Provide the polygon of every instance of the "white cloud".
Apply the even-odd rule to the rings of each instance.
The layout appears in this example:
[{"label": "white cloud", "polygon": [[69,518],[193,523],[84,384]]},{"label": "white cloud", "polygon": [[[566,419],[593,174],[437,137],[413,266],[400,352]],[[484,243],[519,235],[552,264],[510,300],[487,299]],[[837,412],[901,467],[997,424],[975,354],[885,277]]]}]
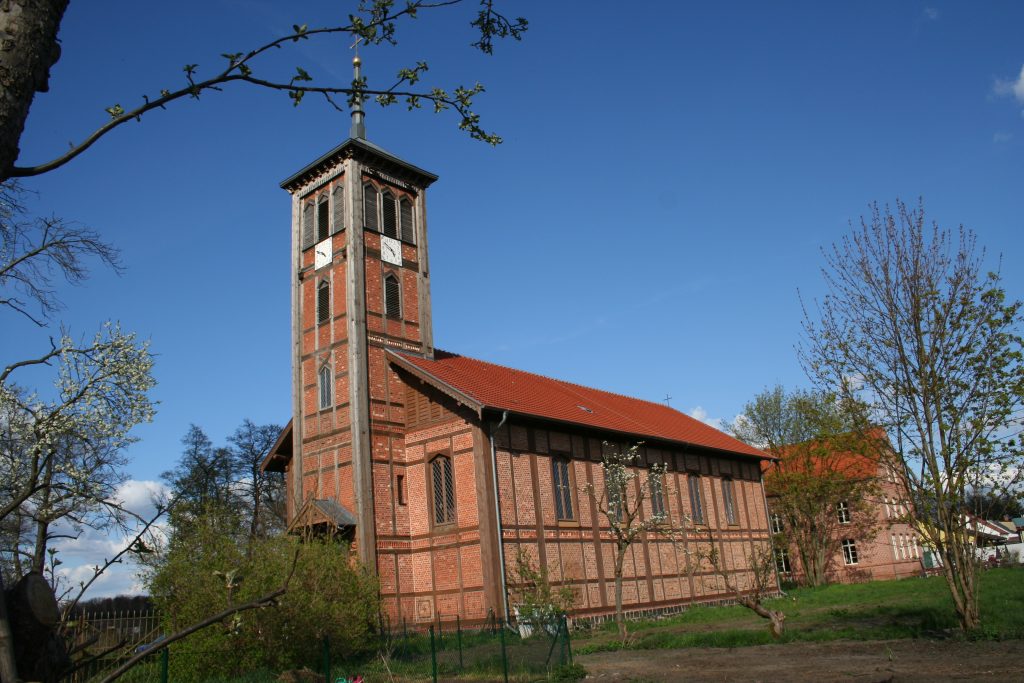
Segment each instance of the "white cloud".
[{"label": "white cloud", "polygon": [[711,417],[705,409],[701,406],[697,406],[686,412],[691,417],[716,429],[722,430],[724,425],[722,418],[717,418]]},{"label": "white cloud", "polygon": [[993,143],[999,144],[1009,142],[1013,137],[1012,133],[997,131],[993,136]]},{"label": "white cloud", "polygon": [[924,16],[928,19],[933,21],[937,20],[939,16],[939,12],[937,8],[931,7],[926,7],[923,11]]},{"label": "white cloud", "polygon": [[[65,587],[72,588],[72,595],[76,595],[80,585],[93,577],[95,567],[102,565],[126,547],[142,524],[132,524],[126,534],[119,529],[113,529],[108,532],[85,528],[79,533],[68,525],[59,530],[74,538],[59,538],[51,544],[62,564],[58,567],[57,572],[65,581]],[[137,578],[137,568],[128,556],[121,563],[111,566],[89,589],[83,599],[112,596],[124,594],[140,594],[146,591]],[[162,482],[129,480],[118,489],[115,499],[126,509],[148,520],[156,513],[155,500],[167,494],[167,488]],[[157,524],[152,530],[160,540],[165,537],[165,528]]]},{"label": "white cloud", "polygon": [[1024,66],[1022,66],[1020,73],[1015,80],[1005,79],[996,79],[993,87],[993,91],[996,95],[1003,96],[1012,96],[1019,102],[1024,103]]}]

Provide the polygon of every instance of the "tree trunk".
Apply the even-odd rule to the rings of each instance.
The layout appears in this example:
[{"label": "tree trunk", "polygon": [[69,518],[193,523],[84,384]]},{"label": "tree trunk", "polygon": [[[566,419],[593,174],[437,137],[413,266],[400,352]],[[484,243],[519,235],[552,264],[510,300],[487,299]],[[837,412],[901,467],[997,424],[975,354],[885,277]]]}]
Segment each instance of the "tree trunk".
[{"label": "tree trunk", "polygon": [[69,0],[0,0],[0,180],[6,180],[19,154],[19,143],[35,93],[48,91],[49,70],[60,58],[60,47],[56,36]]},{"label": "tree trunk", "polygon": [[623,570],[624,558],[626,547],[618,547],[614,570],[615,574],[615,599],[616,621],[618,629],[618,634],[621,641],[624,643],[628,635],[623,612],[622,596],[623,580]]}]

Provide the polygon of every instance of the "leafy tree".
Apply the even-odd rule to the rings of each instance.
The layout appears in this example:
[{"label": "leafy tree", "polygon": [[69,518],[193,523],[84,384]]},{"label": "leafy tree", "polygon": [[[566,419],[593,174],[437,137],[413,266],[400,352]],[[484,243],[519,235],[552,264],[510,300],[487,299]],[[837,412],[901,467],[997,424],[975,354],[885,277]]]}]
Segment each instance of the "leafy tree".
[{"label": "leafy tree", "polygon": [[863,406],[852,401],[843,401],[823,392],[798,390],[790,393],[778,385],[759,394],[745,406],[744,411],[729,430],[741,440],[764,449],[779,460],[764,476],[771,509],[783,521],[783,530],[775,538],[778,548],[795,548],[804,582],[811,586],[821,586],[829,581],[843,536],[864,538],[872,534],[877,524],[872,503],[878,496],[878,468],[886,451],[884,441],[867,429]]},{"label": "leafy tree", "polygon": [[942,570],[963,629],[975,629],[980,625],[974,540],[966,527],[963,508],[972,489],[1012,490],[1024,470],[1018,423],[1024,401],[1020,302],[1007,300],[999,273],[983,270],[984,251],[977,248],[975,234],[962,226],[957,232],[926,223],[923,203],[912,209],[897,200],[895,211],[875,205],[846,238],[825,252],[824,277],[828,288],[815,320],[805,318],[806,339],[801,348],[803,361],[821,385],[844,396],[857,396],[871,406],[872,418],[888,431],[899,458],[899,474],[911,494],[911,513],[920,531],[942,559]]},{"label": "leafy tree", "polygon": [[601,490],[589,483],[583,489],[606,520],[615,545],[614,568],[616,621],[620,638],[624,642],[628,635],[623,610],[622,596],[624,567],[625,560],[633,544],[643,539],[646,534],[660,534],[674,539],[681,537],[681,531],[671,526],[665,513],[652,512],[649,516],[645,514],[644,500],[651,500],[651,494],[669,496],[665,489],[665,465],[655,463],[645,472],[639,468],[642,443],[635,443],[623,449],[618,445],[604,442],[601,467],[605,487]]},{"label": "leafy tree", "polygon": [[233,486],[237,478],[235,467],[229,449],[221,447],[214,448],[213,443],[199,426],[192,424],[182,440],[183,450],[181,458],[176,467],[161,474],[161,478],[166,482],[176,503],[171,514],[171,525],[177,527],[186,524],[188,520],[215,509],[238,516],[238,497]]},{"label": "leafy tree", "polygon": [[551,584],[546,566],[537,567],[529,553],[520,546],[515,557],[515,566],[510,576],[510,587],[513,598],[517,601],[518,617],[520,622],[544,628],[552,628],[558,618],[568,613],[576,602],[576,594],[571,585],[556,587]]},{"label": "leafy tree", "polygon": [[188,657],[171,657],[172,679],[195,677],[234,677],[263,668],[274,670],[298,668],[319,660],[322,637],[329,636],[333,650],[348,655],[366,650],[379,613],[378,588],[373,577],[361,569],[345,545],[322,539],[302,539],[287,535],[254,540],[251,546],[221,532],[219,520],[202,515],[187,529],[173,535],[164,564],[148,580],[150,593],[164,620],[164,628],[168,633],[202,620],[232,605],[244,602],[281,583],[298,551],[298,557],[287,593],[278,599],[276,609],[251,611],[190,636],[183,646],[191,653]]},{"label": "leafy tree", "polygon": [[[179,100],[196,99],[239,82],[285,93],[297,107],[307,94],[319,95],[341,112],[372,97],[383,107],[401,102],[411,110],[427,106],[437,112],[452,110],[459,118],[459,127],[473,138],[497,145],[502,138],[481,128],[479,117],[473,110],[473,99],[485,89],[481,84],[448,88],[422,86],[421,82],[429,67],[424,60],[399,70],[392,85],[371,87],[365,77],[345,83],[333,83],[316,79],[314,69],[296,65],[289,78],[275,77],[272,57],[287,53],[302,41],[335,39],[343,35],[371,45],[397,45],[399,21],[413,20],[420,11],[462,4],[464,0],[410,0],[397,6],[394,0],[362,0],[344,23],[318,28],[298,23],[268,43],[245,50],[224,53],[222,67],[204,72],[197,63],[183,66],[184,81],[177,86],[167,85],[137,104],[124,107],[118,102],[107,108],[108,120],[82,141],[54,160],[28,166],[16,166],[19,142],[35,93],[48,90],[49,71],[59,58],[58,31],[68,0],[40,0],[30,3],[7,3],[0,12],[0,30],[6,37],[0,64],[7,76],[0,105],[0,180],[42,174],[68,163],[101,138],[122,125]],[[469,22],[478,39],[471,46],[491,55],[495,39],[510,37],[518,41],[529,26],[523,17],[511,19],[497,11],[494,0],[482,0]]]},{"label": "leafy tree", "polygon": [[228,437],[233,470],[239,478],[235,483],[236,494],[244,500],[249,523],[249,537],[253,539],[268,536],[284,530],[287,522],[286,517],[284,479],[281,473],[262,471],[261,464],[282,431],[282,427],[276,424],[258,425],[246,418],[232,435]]}]

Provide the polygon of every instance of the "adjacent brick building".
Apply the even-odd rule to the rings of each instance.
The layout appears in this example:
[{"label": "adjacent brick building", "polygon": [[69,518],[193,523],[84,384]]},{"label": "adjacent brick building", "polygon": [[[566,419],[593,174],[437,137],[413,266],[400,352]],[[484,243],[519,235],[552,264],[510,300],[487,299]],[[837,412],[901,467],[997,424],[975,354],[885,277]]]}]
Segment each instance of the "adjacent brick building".
[{"label": "adjacent brick building", "polygon": [[[437,178],[366,141],[357,111],[352,137],[281,183],[292,195],[294,417],[263,465],[286,473],[291,526],[329,526],[351,536],[362,562],[379,575],[383,603],[390,618],[424,622],[436,619],[480,620],[509,613],[510,568],[520,547],[547,568],[553,581],[574,586],[578,614],[603,614],[613,610],[612,546],[606,524],[581,488],[587,482],[602,490],[601,452],[605,442],[622,445],[644,440],[643,466],[663,462],[669,470],[661,493],[646,505],[660,505],[672,525],[687,528],[693,538],[711,531],[736,585],[747,586],[747,563],[752,549],[770,538],[759,462],[768,456],[669,407],[542,377],[433,348],[425,191]],[[686,563],[691,549],[653,535],[635,545],[626,569],[625,603],[628,609],[654,609],[729,597],[710,569]]]}]

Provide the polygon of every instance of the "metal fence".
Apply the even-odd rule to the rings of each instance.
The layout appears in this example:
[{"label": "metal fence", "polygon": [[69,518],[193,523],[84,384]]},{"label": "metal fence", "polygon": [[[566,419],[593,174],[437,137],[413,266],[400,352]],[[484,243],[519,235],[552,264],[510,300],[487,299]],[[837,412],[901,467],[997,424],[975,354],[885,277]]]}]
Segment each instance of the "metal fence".
[{"label": "metal fence", "polygon": [[[511,624],[495,621],[482,626],[463,627],[460,621],[434,623],[426,631],[412,630],[406,624],[396,629],[380,629],[366,649],[358,655],[352,655],[349,648],[334,645],[327,638],[293,670],[305,670],[290,677],[297,683],[342,683],[362,676],[365,681],[445,681],[463,678],[506,682],[541,679],[560,667],[572,664],[571,640],[565,617],[559,617],[544,624]],[[267,683],[284,679],[281,671],[265,665],[266,652],[251,646],[238,645],[217,649],[195,647],[186,639],[163,649],[156,649],[120,679],[126,683]],[[138,651],[137,646],[123,648],[93,661],[66,679],[64,683],[93,683],[101,680]]]}]

